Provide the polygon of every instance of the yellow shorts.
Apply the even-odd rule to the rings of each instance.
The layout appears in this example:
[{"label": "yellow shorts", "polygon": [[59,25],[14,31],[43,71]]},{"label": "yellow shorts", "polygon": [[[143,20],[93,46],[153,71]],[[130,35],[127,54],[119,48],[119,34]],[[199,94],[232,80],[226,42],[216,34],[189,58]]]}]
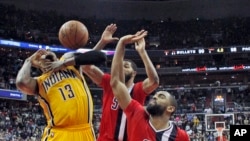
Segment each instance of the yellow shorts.
[{"label": "yellow shorts", "polygon": [[93,128],[88,124],[83,124],[85,125],[80,125],[69,127],[63,128],[51,127],[53,128],[45,127],[42,139],[41,141],[94,141],[96,140]]}]

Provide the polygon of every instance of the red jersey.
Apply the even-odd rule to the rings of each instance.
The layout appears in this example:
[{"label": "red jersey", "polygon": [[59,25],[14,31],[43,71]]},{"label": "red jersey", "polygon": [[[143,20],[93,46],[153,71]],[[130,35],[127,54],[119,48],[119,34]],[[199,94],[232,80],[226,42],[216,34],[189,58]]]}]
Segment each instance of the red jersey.
[{"label": "red jersey", "polygon": [[[112,89],[110,85],[110,81],[111,77],[110,74],[104,74],[103,79],[102,77],[101,87],[103,88],[102,105],[102,115],[101,122],[99,130],[99,135],[97,140],[100,141],[125,141],[127,140],[126,121],[126,117],[122,109],[119,107],[118,102],[114,96]],[[129,89],[130,91],[131,97],[136,100],[141,104],[143,105],[145,101],[147,95],[143,90],[142,86],[142,82],[138,82],[133,85],[133,87]]]},{"label": "red jersey", "polygon": [[124,112],[125,112],[127,117],[128,135],[128,141],[189,141],[189,137],[187,133],[172,122],[170,122],[170,126],[167,128],[162,130],[158,130],[154,129],[154,128],[149,121],[149,116],[144,107],[134,100],[133,99],[127,108],[126,108]]}]

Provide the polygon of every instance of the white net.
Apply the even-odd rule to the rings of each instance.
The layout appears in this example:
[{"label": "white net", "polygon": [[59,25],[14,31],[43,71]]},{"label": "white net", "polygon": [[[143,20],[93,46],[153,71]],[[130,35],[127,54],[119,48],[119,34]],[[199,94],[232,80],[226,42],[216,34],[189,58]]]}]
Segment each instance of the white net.
[{"label": "white net", "polygon": [[217,141],[224,141],[223,138],[223,134],[224,128],[222,127],[218,127],[216,128],[217,134]]}]

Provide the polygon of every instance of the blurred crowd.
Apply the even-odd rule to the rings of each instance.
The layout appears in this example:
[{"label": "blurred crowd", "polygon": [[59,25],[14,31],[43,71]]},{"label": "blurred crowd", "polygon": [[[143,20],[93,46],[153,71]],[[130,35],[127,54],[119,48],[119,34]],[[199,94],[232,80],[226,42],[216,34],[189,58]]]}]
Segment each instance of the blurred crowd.
[{"label": "blurred crowd", "polygon": [[[84,19],[77,16],[64,16],[54,11],[21,10],[12,5],[8,5],[0,4],[0,8],[2,13],[0,16],[0,37],[8,39],[19,40],[23,40],[52,45],[58,45],[59,43],[57,36],[60,26],[65,22],[73,19],[82,21],[88,28],[90,35],[89,45],[94,44],[98,41],[99,37],[106,26],[111,23],[116,23],[118,26],[118,30],[115,34],[119,37],[128,33],[133,33],[140,29],[144,29],[149,31],[148,40],[148,45],[153,49],[163,49],[184,48],[203,47],[237,45],[245,45],[250,43],[249,30],[250,32],[250,18],[243,18],[233,17],[222,19],[207,20],[196,18],[198,19],[191,19],[187,21],[173,21],[170,19],[163,19],[160,21],[150,21],[145,19],[131,20],[101,19],[103,20],[96,19],[95,17]],[[112,48],[115,47],[111,45],[108,47]]]},{"label": "blurred crowd", "polygon": [[20,141],[24,140],[29,141],[35,141],[40,139],[41,138],[41,134],[46,123],[44,116],[39,106],[35,103],[27,101],[18,101],[14,100],[0,99],[0,140],[3,141]]}]

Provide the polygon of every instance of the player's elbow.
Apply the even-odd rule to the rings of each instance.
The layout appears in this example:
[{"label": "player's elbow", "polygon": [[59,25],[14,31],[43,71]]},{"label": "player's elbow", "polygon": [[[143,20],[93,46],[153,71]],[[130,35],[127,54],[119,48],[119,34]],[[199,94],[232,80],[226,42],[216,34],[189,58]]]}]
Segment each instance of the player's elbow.
[{"label": "player's elbow", "polygon": [[24,86],[24,83],[23,78],[22,80],[19,76],[18,78],[17,76],[16,81],[15,83],[17,88],[20,88]]},{"label": "player's elbow", "polygon": [[160,82],[158,75],[157,77],[154,77],[153,84],[154,85],[157,87],[159,86]]},{"label": "player's elbow", "polygon": [[16,88],[21,91],[24,92],[26,92],[26,84],[22,81],[16,81]]},{"label": "player's elbow", "polygon": [[30,79],[29,81],[29,79],[25,79],[19,78],[17,76],[16,83],[16,88],[24,93],[29,94],[33,94],[33,90],[29,88],[32,86]]},{"label": "player's elbow", "polygon": [[150,87],[155,88],[157,88],[159,86],[160,82],[159,77],[154,77],[154,79],[150,80],[149,85],[150,83]]},{"label": "player's elbow", "polygon": [[17,89],[21,90],[25,89],[25,88],[28,84],[28,82],[20,78],[17,78],[16,81],[16,85]]},{"label": "player's elbow", "polygon": [[150,94],[154,91],[159,87],[159,78],[157,77],[154,78],[156,79],[146,79],[146,81],[144,81],[143,88],[144,91],[148,94]]}]

